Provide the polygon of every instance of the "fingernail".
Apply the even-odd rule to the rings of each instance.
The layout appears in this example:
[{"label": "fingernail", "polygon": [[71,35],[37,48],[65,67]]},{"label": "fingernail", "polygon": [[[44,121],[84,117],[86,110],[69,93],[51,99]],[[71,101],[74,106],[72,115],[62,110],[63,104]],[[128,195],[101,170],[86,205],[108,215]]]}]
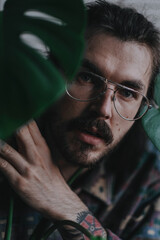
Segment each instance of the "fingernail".
[{"label": "fingernail", "polygon": [[19,133],[21,129],[23,126],[21,126],[18,128],[17,129],[15,133]]},{"label": "fingernail", "polygon": [[35,120],[31,119],[25,123],[27,124],[25,125],[28,125],[34,121]]},{"label": "fingernail", "polygon": [[19,133],[22,128],[28,125],[30,125],[28,124],[34,120],[32,119],[30,120],[29,120],[25,123],[19,127],[17,128],[16,133]]}]

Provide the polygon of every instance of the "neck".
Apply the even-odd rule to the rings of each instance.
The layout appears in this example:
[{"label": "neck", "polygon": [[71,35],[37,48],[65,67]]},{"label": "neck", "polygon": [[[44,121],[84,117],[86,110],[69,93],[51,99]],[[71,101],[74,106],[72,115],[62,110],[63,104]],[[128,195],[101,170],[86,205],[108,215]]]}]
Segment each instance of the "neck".
[{"label": "neck", "polygon": [[78,169],[79,167],[74,166],[70,164],[64,160],[62,159],[58,159],[58,165],[61,172],[65,180],[68,181]]},{"label": "neck", "polygon": [[51,144],[53,143],[49,144],[50,149],[52,153],[53,158],[53,162],[57,165],[60,170],[61,173],[65,180],[66,181],[68,181],[77,170],[78,170],[79,166],[76,166],[66,160],[55,146],[54,142],[53,144]]}]

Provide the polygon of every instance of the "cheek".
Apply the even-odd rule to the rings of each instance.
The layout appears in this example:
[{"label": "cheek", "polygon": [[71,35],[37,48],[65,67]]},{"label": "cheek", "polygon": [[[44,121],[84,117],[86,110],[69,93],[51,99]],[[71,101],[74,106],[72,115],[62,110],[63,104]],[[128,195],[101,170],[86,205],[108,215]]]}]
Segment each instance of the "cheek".
[{"label": "cheek", "polygon": [[121,130],[120,125],[119,127],[119,123],[116,123],[116,127],[118,132],[122,131]]},{"label": "cheek", "polygon": [[121,139],[129,130],[132,126],[134,122],[126,121],[122,119],[121,121],[117,122],[116,121],[115,127],[113,133],[115,140],[117,139]]}]

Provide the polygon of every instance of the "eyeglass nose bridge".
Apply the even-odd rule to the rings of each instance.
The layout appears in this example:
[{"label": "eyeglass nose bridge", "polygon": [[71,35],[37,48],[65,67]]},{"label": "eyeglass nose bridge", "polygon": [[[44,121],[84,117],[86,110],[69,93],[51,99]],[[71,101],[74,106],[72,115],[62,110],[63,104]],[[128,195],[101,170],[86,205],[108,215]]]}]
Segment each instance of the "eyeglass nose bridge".
[{"label": "eyeglass nose bridge", "polygon": [[106,78],[104,82],[106,86],[105,91],[100,95],[104,95],[107,91],[108,90],[109,90],[113,91],[113,95],[110,97],[112,97],[112,101],[117,100],[115,98],[115,94],[117,90],[115,89],[110,88],[112,87],[108,87],[108,83],[109,84],[116,86],[119,85],[115,83],[111,81],[110,81],[107,79]]},{"label": "eyeglass nose bridge", "polygon": [[107,86],[106,88],[106,92],[108,89],[114,92],[117,91]]}]

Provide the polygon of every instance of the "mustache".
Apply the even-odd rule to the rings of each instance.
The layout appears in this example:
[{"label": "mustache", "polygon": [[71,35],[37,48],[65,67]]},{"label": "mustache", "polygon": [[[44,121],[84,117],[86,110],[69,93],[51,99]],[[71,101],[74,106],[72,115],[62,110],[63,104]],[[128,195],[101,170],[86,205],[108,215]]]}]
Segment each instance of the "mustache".
[{"label": "mustache", "polygon": [[[108,145],[113,142],[113,135],[111,130],[107,123],[104,120],[100,119],[90,116],[89,117],[85,116],[87,117],[82,117],[76,118],[72,120],[68,123],[67,130],[70,131],[75,130],[79,130],[85,132],[86,132],[92,135],[100,138],[103,139],[107,146]],[[93,131],[93,129],[95,130],[96,128],[96,131]]]}]

